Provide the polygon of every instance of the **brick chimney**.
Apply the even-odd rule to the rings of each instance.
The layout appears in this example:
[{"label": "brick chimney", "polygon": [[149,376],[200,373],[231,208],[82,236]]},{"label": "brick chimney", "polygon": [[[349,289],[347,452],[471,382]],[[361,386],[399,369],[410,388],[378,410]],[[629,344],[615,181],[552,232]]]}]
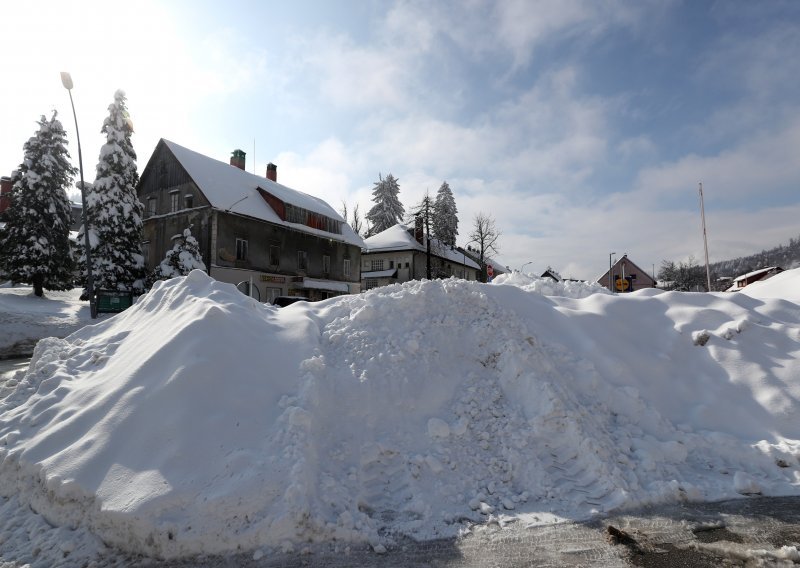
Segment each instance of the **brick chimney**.
[{"label": "brick chimney", "polygon": [[415,218],[414,237],[420,244],[424,244],[424,234],[423,219],[421,215],[417,215]]},{"label": "brick chimney", "polygon": [[274,164],[270,162],[267,166],[267,172],[266,177],[272,181],[277,183],[277,166]]},{"label": "brick chimney", "polygon": [[234,166],[242,170],[245,170],[245,161],[246,153],[239,149],[235,149],[232,153],[230,160],[230,165]]}]

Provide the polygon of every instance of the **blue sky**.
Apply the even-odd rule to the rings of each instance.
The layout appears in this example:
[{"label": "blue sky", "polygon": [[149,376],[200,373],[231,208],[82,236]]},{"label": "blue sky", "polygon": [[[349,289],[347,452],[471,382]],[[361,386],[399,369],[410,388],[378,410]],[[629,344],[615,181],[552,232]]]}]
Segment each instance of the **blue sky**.
[{"label": "blue sky", "polygon": [[0,171],[7,175],[22,159],[22,148],[40,115],[57,108],[70,137],[74,130],[68,98],[57,72],[71,71],[88,179],[96,164],[102,120],[117,88],[127,91],[141,170],[161,136],[226,162],[235,147],[247,152],[247,169],[263,174],[269,161],[278,164],[278,181],[325,199],[338,209],[343,200],[369,210],[372,186],[382,172],[400,178],[400,199],[408,209],[447,179],[459,209],[459,243],[465,243],[476,212],[492,214],[501,232],[501,260],[515,268],[529,261],[536,272],[551,266],[568,276],[593,279],[604,271],[610,252],[625,253],[645,269],[666,259],[703,258],[697,182],[704,184],[711,261],[744,255],[785,242],[800,231],[800,1],[554,1],[468,1],[444,2],[36,2],[0,4],[0,19],[8,25],[0,41],[0,70],[6,81],[0,118]]}]

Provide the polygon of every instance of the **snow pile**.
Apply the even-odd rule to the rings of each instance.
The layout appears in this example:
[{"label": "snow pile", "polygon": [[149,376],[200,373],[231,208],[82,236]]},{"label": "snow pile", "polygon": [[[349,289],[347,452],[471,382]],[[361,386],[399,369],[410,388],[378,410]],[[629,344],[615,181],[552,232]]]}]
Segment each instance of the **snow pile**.
[{"label": "snow pile", "polygon": [[[529,524],[588,516],[621,507],[679,500],[712,500],[752,494],[800,494],[800,362],[800,310],[795,302],[743,295],[689,294],[648,290],[622,296],[594,294],[585,298],[547,297],[510,286],[490,286],[456,279],[404,283],[314,304],[301,303],[281,309],[261,304],[195,270],[186,277],[159,283],[130,310],[65,338],[40,341],[28,373],[0,408],[0,495],[17,495],[57,526],[78,527],[126,550],[167,557],[241,550],[290,550],[315,542],[367,542],[380,551],[404,534],[423,539],[452,535],[473,522],[516,519]],[[800,270],[783,277],[786,287],[798,288]],[[707,338],[702,346],[692,339],[702,330]]]},{"label": "snow pile", "polygon": [[604,294],[612,294],[609,290],[597,283],[574,281],[561,281],[557,282],[550,278],[542,278],[516,270],[512,272],[499,275],[492,280],[492,284],[499,285],[509,285],[518,287],[528,292],[532,292],[547,296],[557,296],[580,299],[597,293]]},{"label": "snow pile", "polygon": [[800,303],[800,286],[797,286],[796,275],[798,271],[796,270],[785,271],[767,279],[755,282],[747,286],[739,292],[755,298],[773,298],[789,300],[795,303]]}]

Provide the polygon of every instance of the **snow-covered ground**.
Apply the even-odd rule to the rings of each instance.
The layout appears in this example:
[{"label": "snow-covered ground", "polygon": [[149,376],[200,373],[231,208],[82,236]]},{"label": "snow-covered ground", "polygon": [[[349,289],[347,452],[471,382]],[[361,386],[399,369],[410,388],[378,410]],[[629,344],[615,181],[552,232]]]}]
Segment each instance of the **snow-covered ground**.
[{"label": "snow-covered ground", "polygon": [[312,304],[301,303],[280,309],[259,303],[199,272],[161,283],[126,312],[77,331],[65,339],[45,339],[38,344],[28,372],[0,405],[0,503],[8,516],[29,506],[62,532],[38,546],[42,566],[99,555],[100,540],[126,550],[165,557],[250,550],[257,559],[273,550],[299,550],[313,542],[369,543],[379,552],[404,534],[421,540],[455,534],[474,522],[516,520],[529,526],[650,503],[720,499],[751,494],[800,495],[800,270],[793,269],[735,295],[645,291],[615,296],[580,284],[556,286],[516,274],[490,285],[456,280],[412,282]]},{"label": "snow-covered ground", "polygon": [[65,337],[90,322],[89,303],[79,301],[81,290],[77,289],[61,292],[46,291],[44,297],[35,297],[31,286],[13,286],[6,283],[0,285],[0,359],[4,358],[31,354],[36,343],[39,339],[50,336]]}]

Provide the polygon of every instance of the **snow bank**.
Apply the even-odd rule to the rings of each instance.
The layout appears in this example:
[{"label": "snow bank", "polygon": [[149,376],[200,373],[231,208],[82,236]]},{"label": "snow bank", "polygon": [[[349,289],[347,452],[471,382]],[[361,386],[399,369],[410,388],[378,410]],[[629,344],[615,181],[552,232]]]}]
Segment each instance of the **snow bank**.
[{"label": "snow bank", "polygon": [[492,284],[497,285],[509,285],[517,287],[529,292],[532,292],[547,296],[556,296],[572,298],[584,298],[595,293],[606,294],[612,294],[608,289],[596,283],[572,281],[564,281],[556,282],[550,278],[542,278],[516,271],[499,275],[493,279]]},{"label": "snow bank", "polygon": [[[27,376],[0,407],[0,494],[18,496],[56,525],[89,529],[104,541],[131,551],[166,557],[245,550],[284,549],[319,541],[368,542],[380,551],[401,534],[423,539],[454,535],[468,523],[515,517],[528,524],[580,518],[626,506],[681,500],[712,500],[751,494],[797,494],[799,481],[800,311],[796,303],[737,294],[691,294],[648,290],[624,296],[547,297],[512,286],[494,286],[456,280],[412,282],[312,304],[303,303],[280,309],[259,303],[195,270],[189,276],[160,283],[128,311],[62,339],[40,341]],[[702,347],[692,340],[699,330],[708,335]],[[797,288],[800,270],[784,277]]]}]

